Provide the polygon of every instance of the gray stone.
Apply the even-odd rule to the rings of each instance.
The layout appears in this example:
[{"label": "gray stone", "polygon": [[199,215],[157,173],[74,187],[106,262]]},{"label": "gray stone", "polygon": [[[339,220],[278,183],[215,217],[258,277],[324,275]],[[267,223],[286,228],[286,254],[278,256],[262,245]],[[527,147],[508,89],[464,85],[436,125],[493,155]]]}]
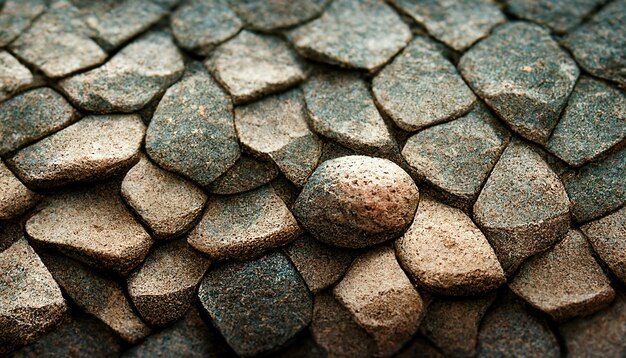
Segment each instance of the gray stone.
[{"label": "gray stone", "polygon": [[4,47],[7,45],[26,29],[30,26],[33,20],[46,10],[46,0],[5,0],[4,4],[0,4],[0,47]]},{"label": "gray stone", "polygon": [[208,186],[208,190],[212,193],[225,195],[242,193],[259,187],[268,183],[277,177],[279,173],[278,167],[272,162],[258,159],[245,154],[242,154],[235,164],[222,175],[215,180]]},{"label": "gray stone", "polygon": [[41,199],[40,195],[30,190],[17,178],[12,173],[0,159],[0,220],[5,220],[10,219],[23,213],[32,207]]},{"label": "gray stone", "polygon": [[572,90],[580,71],[569,55],[552,39],[548,30],[533,24],[519,22],[503,25],[495,30],[493,35],[477,44],[464,54],[459,63],[459,69],[464,78],[481,98],[516,132],[527,139],[543,144],[547,141]]},{"label": "gray stone", "polygon": [[252,29],[263,31],[270,31],[290,27],[317,17],[322,13],[329,0],[294,0],[290,1],[278,0],[230,0],[230,4],[237,13],[246,23]]},{"label": "gray stone", "polygon": [[285,177],[281,175],[269,183],[270,185],[287,206],[292,210],[296,200],[298,196],[302,189],[297,188],[294,184],[285,178]]},{"label": "gray stone", "polygon": [[585,233],[595,252],[606,265],[611,269],[617,278],[626,284],[626,255],[623,255],[626,251],[626,220],[626,206],[604,217],[581,226],[581,230]]},{"label": "gray stone", "polygon": [[507,0],[507,10],[518,18],[522,18],[548,27],[558,34],[563,34],[574,28],[582,22],[584,18],[594,11],[598,7],[604,4],[606,0]]},{"label": "gray stone", "polygon": [[24,66],[8,52],[0,50],[0,102],[9,98],[14,94],[32,85],[34,81],[33,77],[29,69]]}]

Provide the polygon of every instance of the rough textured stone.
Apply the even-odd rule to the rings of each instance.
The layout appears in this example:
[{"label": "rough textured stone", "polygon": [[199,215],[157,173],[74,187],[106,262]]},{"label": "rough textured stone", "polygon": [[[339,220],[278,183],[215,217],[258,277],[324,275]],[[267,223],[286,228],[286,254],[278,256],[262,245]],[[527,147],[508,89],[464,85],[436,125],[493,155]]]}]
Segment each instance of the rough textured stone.
[{"label": "rough textured stone", "polygon": [[129,44],[116,54],[105,64],[97,68],[60,81],[59,85],[65,91],[72,102],[82,109],[97,112],[132,112],[143,108],[160,94],[164,92],[167,87],[179,79],[183,73],[184,69],[182,57],[169,35],[159,32],[154,32],[145,35]]},{"label": "rough textured stone", "polygon": [[34,80],[30,70],[24,66],[8,52],[0,50],[0,101],[10,98],[15,93],[33,84]]},{"label": "rough textured stone", "polygon": [[350,313],[358,324],[373,337],[376,346],[375,355],[380,356],[388,356],[398,351],[412,336],[416,332],[425,307],[421,297],[401,268],[396,260],[393,248],[384,246],[372,250],[356,258],[345,277],[334,287],[333,294]]},{"label": "rough textured stone", "polygon": [[338,0],[332,2],[321,17],[302,26],[290,32],[288,36],[298,51],[303,55],[312,59],[345,67],[368,70],[374,72],[385,64],[409,42],[411,35],[409,28],[390,7],[382,2],[374,0]]},{"label": "rough textured stone", "polygon": [[402,129],[408,131],[415,131],[427,126],[456,118],[470,110],[475,101],[476,97],[461,77],[454,66],[426,39],[421,37],[416,37],[409,46],[374,78],[372,86],[373,93],[382,110]]},{"label": "rough textured stone", "polygon": [[128,210],[119,195],[119,184],[114,181],[85,189],[64,192],[48,197],[43,207],[26,222],[26,232],[35,242],[54,247],[84,262],[114,270],[124,274],[143,261],[152,243],[151,238]]},{"label": "rough textured stone", "polygon": [[188,238],[189,243],[196,249],[205,253],[215,260],[234,258],[241,259],[251,258],[271,249],[287,244],[295,238],[300,230],[297,222],[285,204],[270,186],[264,186],[256,190],[231,196],[216,196],[210,197],[205,211],[201,221],[190,234]]},{"label": "rough textured stone", "polygon": [[270,183],[270,185],[287,206],[291,211],[301,190],[283,176],[279,176]]},{"label": "rough textured stone", "polygon": [[34,342],[48,330],[60,321],[67,309],[66,304],[59,287],[38,256],[28,244],[25,239],[20,239],[14,243],[0,254],[0,354],[5,354],[19,346]]},{"label": "rough textured stone", "polygon": [[626,284],[626,255],[623,254],[626,252],[626,206],[600,219],[593,221],[581,226],[581,230],[585,233],[595,252],[600,258],[613,272],[613,273]]},{"label": "rough textured stone", "polygon": [[570,222],[570,201],[561,181],[541,157],[532,147],[520,141],[513,141],[504,151],[483,188],[473,208],[473,218],[485,234],[494,249],[503,268],[508,275],[514,272],[524,259],[549,247],[561,238],[568,230]]},{"label": "rough textured stone", "polygon": [[103,115],[101,116],[89,116],[70,126],[20,151],[7,161],[15,172],[29,187],[44,188],[61,186],[68,183],[87,182],[104,179],[125,171],[139,161],[140,149],[145,131],[145,126],[138,115]]},{"label": "rough textured stone", "polygon": [[550,35],[548,30],[533,24],[518,22],[504,25],[495,30],[493,35],[482,41],[464,54],[459,63],[459,70],[463,76],[481,98],[515,131],[525,138],[542,144],[546,142],[558,121],[560,112],[565,105],[579,74],[579,69],[566,52],[560,48]]},{"label": "rough textured stone", "polygon": [[125,176],[121,186],[121,194],[125,200],[151,229],[158,238],[163,238],[177,236],[189,230],[200,216],[208,196],[199,188],[192,183],[175,174],[164,171],[144,157]]},{"label": "rough textured stone", "polygon": [[59,130],[77,120],[79,116],[78,112],[59,94],[51,89],[45,88],[34,89],[16,96],[0,104],[0,155],[5,155],[38,140]]},{"label": "rough textured stone", "polygon": [[294,340],[287,347],[276,354],[275,357],[280,358],[327,358],[328,356],[322,347],[321,347],[315,342],[310,333],[305,331],[306,333],[300,335]]},{"label": "rough textured stone", "polygon": [[189,309],[192,305],[196,287],[210,265],[210,261],[192,249],[184,238],[158,247],[149,254],[144,262],[136,271],[131,274],[127,280],[128,293],[134,305],[144,320],[153,325],[164,325],[180,319]]},{"label": "rough textured stone", "polygon": [[0,4],[0,47],[4,47],[16,38],[24,30],[30,26],[33,20],[46,10],[46,0],[5,0],[4,4]]},{"label": "rough textured stone", "polygon": [[311,320],[313,302],[305,283],[285,255],[275,252],[251,261],[243,262],[231,262],[208,272],[201,283],[198,295],[203,308],[207,311],[216,327],[239,356],[251,356],[278,348],[307,326]]},{"label": "rough textured stone", "polygon": [[446,356],[439,351],[426,339],[422,336],[416,336],[413,340],[402,349],[395,357],[398,358],[445,358]]},{"label": "rough textured stone", "polygon": [[295,204],[294,213],[305,228],[321,241],[333,245],[350,248],[360,248],[370,246],[399,236],[408,228],[413,218],[419,199],[418,189],[410,176],[390,160],[361,156],[348,156],[324,162],[318,166],[303,189]]},{"label": "rough textured stone", "polygon": [[27,188],[19,179],[15,177],[11,171],[10,171],[0,159],[0,220],[6,220],[22,214],[36,204],[41,198],[41,196]]},{"label": "rough textured stone", "polygon": [[288,179],[298,186],[302,186],[318,164],[318,160],[322,151],[322,144],[315,134],[310,131],[307,124],[307,115],[301,91],[295,89],[246,105],[235,108],[235,125],[241,145],[253,154],[274,161]]},{"label": "rough textured stone", "polygon": [[221,176],[215,180],[208,186],[208,190],[212,193],[225,195],[241,193],[257,188],[268,183],[277,177],[279,173],[278,167],[273,162],[261,160],[243,154],[232,167]]},{"label": "rough textured stone", "polygon": [[183,79],[168,90],[160,102],[151,121],[146,134],[146,152],[158,164],[165,169],[182,174],[202,185],[206,186],[229,169],[236,162],[240,155],[240,151],[233,122],[232,103],[227,95],[203,68],[193,64]]},{"label": "rough textured stone", "polygon": [[548,27],[558,34],[562,34],[577,26],[584,18],[595,10],[599,6],[604,4],[605,0],[507,0],[507,10],[517,17],[529,20]]},{"label": "rough textured stone", "polygon": [[263,31],[270,31],[293,26],[319,16],[323,11],[325,6],[330,0],[294,0],[290,1],[278,0],[230,0],[230,4],[240,17],[253,29]]},{"label": "rough textured stone", "polygon": [[23,225],[24,218],[18,218],[14,219],[5,221],[5,220],[0,221],[0,252],[4,251],[12,245],[12,244],[20,239],[24,238],[24,234]]},{"label": "rough textured stone", "polygon": [[235,103],[249,102],[271,93],[277,92],[290,87],[304,80],[306,76],[304,65],[293,50],[283,41],[276,37],[256,34],[248,31],[242,31],[236,36],[216,49],[213,55],[206,63],[218,82],[229,92]]}]

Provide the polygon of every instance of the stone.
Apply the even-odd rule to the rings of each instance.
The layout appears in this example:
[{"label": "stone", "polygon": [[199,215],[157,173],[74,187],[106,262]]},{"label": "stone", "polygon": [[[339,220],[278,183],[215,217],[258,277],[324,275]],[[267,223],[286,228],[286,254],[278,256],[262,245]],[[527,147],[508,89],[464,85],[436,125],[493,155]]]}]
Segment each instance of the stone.
[{"label": "stone", "polygon": [[494,167],[477,200],[473,207],[473,218],[490,242],[507,276],[514,272],[527,257],[547,249],[567,233],[570,223],[570,203],[565,188],[557,176],[539,154],[528,144],[515,140],[510,143]]},{"label": "stone", "polygon": [[283,93],[262,99],[256,102],[235,108],[235,125],[241,145],[247,150],[253,154],[273,161],[288,179],[298,186],[303,186],[307,179],[316,167],[322,151],[322,143],[314,133],[309,130],[307,123],[307,114],[302,94],[299,90],[294,89]]},{"label": "stone", "polygon": [[303,334],[301,334],[294,340],[287,347],[276,354],[275,357],[280,358],[327,358],[327,355],[322,347],[321,347],[315,342],[310,333],[306,332]]},{"label": "stone", "polygon": [[24,217],[8,220],[4,220],[0,221],[0,253],[13,245],[13,243],[25,237],[24,234],[23,225]]},{"label": "stone", "polygon": [[476,97],[457,71],[454,65],[446,59],[430,41],[422,37],[416,37],[391,63],[380,71],[372,81],[372,90],[376,100],[385,114],[394,121],[397,126],[406,131],[416,131],[431,125],[451,120],[468,112],[476,101]]},{"label": "stone", "polygon": [[179,45],[183,48],[197,53],[204,56],[209,55],[212,50],[220,44],[237,34],[243,26],[242,22],[228,5],[226,0],[191,0],[184,3],[176,9],[170,17],[170,22],[173,35]]},{"label": "stone", "polygon": [[581,230],[586,236],[594,251],[600,258],[622,282],[626,283],[626,255],[623,254],[626,250],[626,219],[626,206],[604,217],[585,224],[581,226]]},{"label": "stone", "polygon": [[46,332],[59,323],[67,310],[66,304],[59,287],[38,256],[28,244],[26,240],[22,238],[0,253],[0,317],[0,354],[5,354],[20,346],[35,342]]},{"label": "stone", "polygon": [[322,154],[320,158],[320,163],[333,159],[346,156],[357,155],[356,152],[331,141],[325,141],[323,145]]},{"label": "stone", "polygon": [[142,262],[151,247],[152,239],[125,206],[119,194],[119,184],[114,181],[86,188],[63,192],[48,197],[40,210],[27,220],[25,228],[30,238],[37,243],[55,248],[74,258],[95,266],[109,269],[125,274]]},{"label": "stone", "polygon": [[389,160],[363,156],[347,156],[327,161],[319,165],[304,187],[297,200],[293,210],[300,223],[319,240],[331,245],[349,248],[361,248],[377,244],[399,236],[411,225],[419,199],[419,190],[409,175],[398,166]]},{"label": "stone", "polygon": [[16,93],[34,84],[34,80],[33,77],[29,69],[24,66],[14,57],[8,52],[0,50],[0,101],[4,101],[12,96]]},{"label": "stone", "polygon": [[314,60],[350,68],[366,70],[370,72],[374,72],[383,66],[409,42],[411,35],[409,28],[391,8],[383,2],[372,0],[338,0],[331,3],[320,18],[307,23],[288,33],[288,37],[300,54]]},{"label": "stone", "polygon": [[65,257],[47,254],[42,256],[42,259],[54,278],[59,284],[68,297],[83,311],[97,318],[110,328],[121,338],[125,341],[132,344],[136,343],[145,337],[150,333],[150,329],[134,312],[130,303],[125,295],[123,287],[115,280],[91,270],[78,262]]},{"label": "stone", "polygon": [[183,317],[193,304],[195,290],[201,279],[209,267],[210,261],[191,248],[185,240],[181,239],[155,248],[146,258],[143,264],[127,278],[128,293],[134,305],[143,319],[150,324],[158,326],[171,323]]},{"label": "stone", "polygon": [[20,215],[35,205],[42,197],[29,189],[17,178],[12,173],[0,159],[0,220],[7,220]]},{"label": "stone", "polygon": [[105,179],[124,172],[137,163],[140,157],[140,148],[145,134],[145,126],[138,115],[96,115],[86,117],[74,124],[20,151],[8,160],[8,164],[14,169],[15,174],[29,186],[35,188],[50,188],[78,182],[90,182]]},{"label": "stone", "polygon": [[258,159],[245,154],[242,154],[235,164],[222,175],[212,182],[207,188],[211,193],[225,195],[236,194],[255,189],[270,182],[278,176],[279,170],[277,166],[272,162]]},{"label": "stone", "polygon": [[235,164],[240,155],[240,151],[233,122],[232,103],[228,96],[201,66],[194,64],[180,81],[167,90],[156,110],[146,133],[146,152],[158,165],[167,170],[181,174],[206,187]]},{"label": "stone", "polygon": [[398,353],[395,357],[398,358],[444,358],[447,357],[443,354],[432,345],[432,343],[422,336],[418,335]]},{"label": "stone", "polygon": [[247,26],[253,29],[266,32],[294,26],[317,17],[323,12],[325,7],[329,0],[296,0],[286,2],[282,0],[230,0],[230,5],[239,16],[246,22]]},{"label": "stone", "polygon": [[309,288],[309,290],[315,294],[331,286],[335,283],[344,275],[351,263],[354,255],[349,251],[329,246],[315,239],[308,234],[304,234],[290,244],[285,248],[285,252],[300,274],[303,278]]},{"label": "stone", "polygon": [[61,80],[59,85],[73,103],[83,110],[103,113],[120,112],[134,112],[144,107],[164,92],[166,88],[178,80],[184,72],[184,66],[182,56],[168,34],[160,32],[151,32],[139,38],[123,48],[118,52],[104,65],[83,73]]},{"label": "stone", "polygon": [[20,94],[8,100],[0,103],[0,155],[4,156],[55,132],[78,120],[79,114],[62,96],[50,88],[45,87],[31,90]]},{"label": "stone", "polygon": [[386,246],[382,246],[371,250],[357,257],[345,276],[333,289],[334,296],[348,310],[355,321],[371,335],[375,343],[375,356],[389,356],[398,351],[413,335],[417,330],[425,309],[425,305],[420,295],[402,269],[396,260],[393,248]]},{"label": "stone", "polygon": [[604,0],[577,0],[573,1],[569,0],[507,0],[507,11],[519,18],[525,19],[548,27],[558,34],[564,34],[576,27],[590,14],[595,11],[598,7],[604,4]]},{"label": "stone", "polygon": [[570,57],[552,38],[548,30],[533,24],[517,22],[498,27],[491,36],[470,49],[462,57],[458,65],[461,74],[478,95],[517,133],[527,139],[544,145],[558,121],[560,113],[565,105],[579,75],[579,69]]},{"label": "stone", "polygon": [[270,186],[274,189],[275,193],[280,197],[290,210],[292,210],[296,200],[300,193],[302,189],[297,188],[294,184],[285,178],[284,176],[280,175],[275,179],[270,182]]},{"label": "stone", "polygon": [[46,0],[5,0],[3,6],[0,6],[0,47],[5,47],[10,43],[26,29],[30,26],[33,20],[35,19],[46,10]]},{"label": "stone", "polygon": [[274,252],[253,260],[244,262],[229,262],[208,272],[202,280],[198,294],[202,307],[210,316],[213,322],[233,350],[240,356],[251,356],[278,349],[310,323],[312,314],[313,302],[305,283],[284,254],[278,252]]},{"label": "stone", "polygon": [[195,222],[200,216],[207,200],[207,195],[193,183],[173,173],[163,170],[143,156],[140,161],[128,171],[121,184],[121,195],[130,206],[153,231],[156,238],[166,238],[178,236],[190,230]]}]

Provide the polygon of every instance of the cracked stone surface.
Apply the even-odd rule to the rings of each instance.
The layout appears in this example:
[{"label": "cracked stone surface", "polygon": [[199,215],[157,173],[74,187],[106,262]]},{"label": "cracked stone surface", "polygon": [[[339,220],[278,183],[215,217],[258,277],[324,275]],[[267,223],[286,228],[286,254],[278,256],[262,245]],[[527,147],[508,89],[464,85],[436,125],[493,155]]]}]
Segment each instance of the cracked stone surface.
[{"label": "cracked stone surface", "polygon": [[34,81],[33,76],[29,69],[24,66],[14,57],[8,51],[0,51],[0,101],[10,98],[14,94],[32,85]]},{"label": "cracked stone surface", "polygon": [[6,166],[1,160],[0,162],[0,220],[7,220],[17,216],[23,213],[35,205],[42,197],[25,186]]},{"label": "cracked stone surface", "polygon": [[222,175],[215,180],[208,186],[208,190],[212,193],[225,195],[242,193],[251,190],[255,189],[272,181],[279,175],[279,168],[272,162],[258,159],[248,155],[242,154],[235,164]]},{"label": "cracked stone surface", "polygon": [[626,252],[626,240],[623,239],[626,237],[626,206],[597,220],[582,225],[581,229],[592,246],[595,252],[600,258],[613,272],[613,273],[626,284],[626,255],[623,254]]},{"label": "cracked stone surface", "polygon": [[31,25],[32,21],[47,9],[46,0],[6,0],[2,6],[0,6],[0,47],[4,47],[16,38],[21,33]]},{"label": "cracked stone surface", "polygon": [[237,14],[245,21],[247,25],[253,29],[263,31],[270,31],[290,27],[310,20],[320,15],[324,9],[329,0],[294,0],[290,1],[278,0],[229,0],[230,4]]},{"label": "cracked stone surface", "polygon": [[507,0],[506,2],[508,11],[516,16],[548,27],[558,34],[562,34],[566,33],[578,25],[597,7],[602,5],[606,2],[602,0]]}]

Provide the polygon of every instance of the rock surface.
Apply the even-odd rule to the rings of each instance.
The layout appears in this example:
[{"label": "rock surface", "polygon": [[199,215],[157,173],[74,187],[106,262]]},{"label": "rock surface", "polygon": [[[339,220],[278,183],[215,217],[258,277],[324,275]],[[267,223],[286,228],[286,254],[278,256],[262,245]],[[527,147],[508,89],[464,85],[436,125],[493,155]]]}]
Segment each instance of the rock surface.
[{"label": "rock surface", "polygon": [[290,27],[309,20],[318,16],[322,13],[329,0],[294,0],[286,2],[282,0],[247,0],[243,1],[235,0],[230,0],[230,4],[237,13],[247,24],[250,28],[261,31],[270,31]]},{"label": "rock surface", "polygon": [[34,80],[30,70],[24,66],[14,57],[8,52],[0,50],[0,101],[10,98],[12,95],[33,84]]},{"label": "rock surface", "polygon": [[0,220],[7,220],[22,214],[33,206],[41,199],[40,195],[30,190],[17,178],[12,173],[0,159]]},{"label": "rock surface", "polygon": [[269,161],[260,160],[250,156],[242,154],[235,164],[222,175],[215,180],[208,186],[208,190],[212,193],[224,195],[236,194],[255,189],[263,185],[268,183],[277,177],[279,173],[278,167],[273,163]]},{"label": "rock surface", "polygon": [[0,47],[4,47],[16,38],[24,30],[30,26],[33,20],[46,10],[46,0],[5,0],[0,10]]},{"label": "rock surface", "polygon": [[599,6],[604,4],[604,0],[507,0],[507,10],[517,17],[529,20],[548,27],[558,34],[563,34],[574,28]]},{"label": "rock surface", "polygon": [[623,254],[626,250],[626,219],[626,206],[604,217],[588,223],[582,226],[581,229],[587,237],[595,252],[600,258],[613,272],[613,273],[626,284],[626,255]]}]

